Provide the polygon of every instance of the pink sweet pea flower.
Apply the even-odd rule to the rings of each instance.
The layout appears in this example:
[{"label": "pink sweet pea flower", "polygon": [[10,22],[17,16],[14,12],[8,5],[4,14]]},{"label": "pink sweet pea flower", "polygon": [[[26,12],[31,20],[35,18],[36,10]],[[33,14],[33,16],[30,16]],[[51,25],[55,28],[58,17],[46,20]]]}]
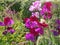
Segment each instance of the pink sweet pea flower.
[{"label": "pink sweet pea flower", "polygon": [[39,12],[35,12],[31,14],[33,15],[31,16],[37,16],[35,17],[39,18]]},{"label": "pink sweet pea flower", "polygon": [[0,22],[0,26],[9,26],[13,24],[14,24],[14,23],[13,19],[9,17],[5,17],[4,20],[4,22]]},{"label": "pink sweet pea flower", "polygon": [[9,17],[5,17],[4,20],[4,22],[5,26],[9,26],[13,24],[14,24],[14,23],[13,19]]},{"label": "pink sweet pea flower", "polygon": [[12,27],[8,27],[3,33],[5,36],[8,32],[9,33],[13,34],[15,31]]},{"label": "pink sweet pea flower", "polygon": [[41,2],[40,1],[37,1],[33,2],[29,9],[29,11],[40,11],[41,9]]}]

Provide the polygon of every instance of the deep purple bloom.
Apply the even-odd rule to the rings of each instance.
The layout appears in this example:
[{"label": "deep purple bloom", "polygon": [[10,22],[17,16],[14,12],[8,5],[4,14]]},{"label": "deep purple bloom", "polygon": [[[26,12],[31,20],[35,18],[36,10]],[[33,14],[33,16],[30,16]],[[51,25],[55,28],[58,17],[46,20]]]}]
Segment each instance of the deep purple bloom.
[{"label": "deep purple bloom", "polygon": [[25,35],[26,40],[36,41],[35,40],[35,38],[33,34],[29,33]]},{"label": "deep purple bloom", "polygon": [[0,26],[5,26],[4,22],[0,22]]},{"label": "deep purple bloom", "polygon": [[27,19],[27,23],[26,21],[25,26],[28,28],[33,28],[37,27],[37,22],[35,21],[28,21]]},{"label": "deep purple bloom", "polygon": [[8,32],[12,34],[16,31],[11,27],[8,27],[7,29],[7,33]]},{"label": "deep purple bloom", "polygon": [[60,25],[60,19],[57,19],[56,22],[56,24]]},{"label": "deep purple bloom", "polygon": [[57,31],[56,30],[52,30],[54,36],[58,36],[59,35]]},{"label": "deep purple bloom", "polygon": [[8,34],[7,33],[7,30],[3,32],[4,35]]},{"label": "deep purple bloom", "polygon": [[12,34],[16,31],[13,29],[11,29],[10,32]]}]

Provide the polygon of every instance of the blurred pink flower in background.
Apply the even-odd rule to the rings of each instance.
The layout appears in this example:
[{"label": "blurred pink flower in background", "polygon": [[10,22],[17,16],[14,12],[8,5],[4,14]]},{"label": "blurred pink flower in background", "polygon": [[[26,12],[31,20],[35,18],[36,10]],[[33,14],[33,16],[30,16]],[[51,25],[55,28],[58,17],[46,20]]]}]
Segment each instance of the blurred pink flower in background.
[{"label": "blurred pink flower in background", "polygon": [[37,1],[33,2],[29,9],[29,11],[38,11],[39,10],[40,12],[41,8],[41,2],[40,1]]}]

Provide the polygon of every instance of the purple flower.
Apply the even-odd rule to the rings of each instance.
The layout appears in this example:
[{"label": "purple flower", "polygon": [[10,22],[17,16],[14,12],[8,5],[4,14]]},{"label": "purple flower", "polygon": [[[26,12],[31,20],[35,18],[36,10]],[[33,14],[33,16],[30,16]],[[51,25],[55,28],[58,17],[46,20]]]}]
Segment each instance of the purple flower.
[{"label": "purple flower", "polygon": [[44,34],[44,32],[43,28],[36,28],[35,31],[42,35]]},{"label": "purple flower", "polygon": [[57,19],[56,22],[59,26],[60,24],[60,19]]},{"label": "purple flower", "polygon": [[47,9],[45,5],[42,7],[42,9],[40,13],[42,15],[44,15],[46,13],[51,12],[51,11]]},{"label": "purple flower", "polygon": [[50,2],[48,2],[44,4],[41,11],[40,12],[41,16],[45,19],[51,19],[52,16],[51,9],[52,4],[51,6]]},{"label": "purple flower", "polygon": [[58,36],[59,35],[57,31],[56,30],[52,30],[54,36]]},{"label": "purple flower", "polygon": [[31,21],[27,20],[27,22],[25,24],[26,27],[29,28],[34,28],[38,27],[38,23],[35,21]]},{"label": "purple flower", "polygon": [[8,32],[12,34],[16,31],[11,27],[8,27],[7,29],[7,33]]},{"label": "purple flower", "polygon": [[34,35],[30,33],[27,33],[25,36],[26,40],[36,41],[35,40]]},{"label": "purple flower", "polygon": [[5,26],[4,22],[0,22],[0,26]]},{"label": "purple flower", "polygon": [[59,30],[60,30],[60,25],[56,26],[56,29]]},{"label": "purple flower", "polygon": [[34,10],[40,11],[41,9],[41,5],[40,1],[37,1],[33,2],[29,9],[29,11],[36,11]]},{"label": "purple flower", "polygon": [[25,23],[25,26],[28,28],[32,27],[31,26],[30,19],[27,19]]},{"label": "purple flower", "polygon": [[10,32],[12,34],[16,31],[13,29],[11,29]]}]

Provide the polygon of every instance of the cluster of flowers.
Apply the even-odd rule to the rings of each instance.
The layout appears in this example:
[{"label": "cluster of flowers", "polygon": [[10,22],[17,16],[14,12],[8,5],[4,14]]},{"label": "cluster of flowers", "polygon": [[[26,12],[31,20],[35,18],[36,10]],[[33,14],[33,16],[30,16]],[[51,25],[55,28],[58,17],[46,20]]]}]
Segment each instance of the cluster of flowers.
[{"label": "cluster of flowers", "polygon": [[38,18],[34,16],[29,17],[31,18],[25,18],[24,22],[25,20],[25,24],[26,28],[28,28],[30,32],[31,33],[27,33],[25,37],[26,37],[27,40],[35,41],[35,37],[37,37],[39,35],[43,35],[44,33],[44,28],[49,26],[47,25],[49,24],[47,24],[44,22],[40,23],[42,22],[39,22]]},{"label": "cluster of flowers", "polygon": [[60,34],[60,19],[57,19],[55,22],[55,28],[57,29],[53,30],[52,30],[54,35],[57,36]]},{"label": "cluster of flowers", "polygon": [[5,35],[8,33],[14,34],[13,33],[16,31],[10,26],[14,24],[14,22],[12,18],[10,17],[5,17],[4,20],[4,22],[0,22],[0,26],[5,26],[5,31],[2,33]]},{"label": "cluster of flowers", "polygon": [[[45,19],[50,19],[52,16],[51,11],[52,3],[50,2],[45,2],[42,8],[41,7],[41,2],[40,1],[37,1],[33,2],[29,9],[30,12],[31,10],[32,14],[29,18],[25,18],[24,20],[26,28],[28,28],[30,32],[25,35],[26,39],[28,40],[35,41],[36,39],[39,35],[43,35],[44,33],[44,28],[48,27],[48,25],[45,21]],[[40,16],[44,17],[42,18],[44,19],[39,20]]]},{"label": "cluster of flowers", "polygon": [[32,17],[33,16],[35,15],[38,19],[40,15],[41,16],[45,19],[51,19],[52,15],[52,10],[51,12],[52,4],[51,2],[45,2],[43,6],[41,8],[41,2],[40,1],[37,1],[33,2],[29,9],[29,11],[33,12],[32,13]]}]

